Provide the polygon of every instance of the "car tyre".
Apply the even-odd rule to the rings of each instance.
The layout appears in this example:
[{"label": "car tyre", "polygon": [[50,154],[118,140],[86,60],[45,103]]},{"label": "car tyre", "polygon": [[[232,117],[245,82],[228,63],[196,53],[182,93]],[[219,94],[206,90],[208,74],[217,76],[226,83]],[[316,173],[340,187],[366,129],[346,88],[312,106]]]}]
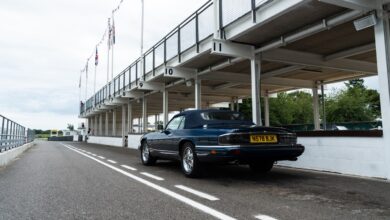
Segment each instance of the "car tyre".
[{"label": "car tyre", "polygon": [[270,171],[273,167],[274,163],[274,161],[262,161],[260,162],[254,162],[249,164],[250,169],[255,172],[258,173],[266,173]]},{"label": "car tyre", "polygon": [[195,178],[195,177],[199,177],[201,172],[201,168],[200,163],[195,152],[195,149],[193,144],[189,142],[185,142],[187,143],[184,143],[182,148],[181,151],[181,164],[182,170],[186,177]]},{"label": "car tyre", "polygon": [[150,154],[150,150],[148,145],[147,145],[146,141],[143,141],[141,147],[140,155],[143,165],[150,166],[155,164],[157,160],[157,159]]}]

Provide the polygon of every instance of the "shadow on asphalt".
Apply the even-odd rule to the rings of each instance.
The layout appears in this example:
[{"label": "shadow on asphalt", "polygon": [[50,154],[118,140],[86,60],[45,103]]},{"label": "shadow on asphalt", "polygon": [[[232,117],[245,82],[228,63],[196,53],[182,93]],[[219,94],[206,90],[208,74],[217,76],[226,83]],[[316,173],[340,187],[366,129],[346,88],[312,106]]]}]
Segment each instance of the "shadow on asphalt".
[{"label": "shadow on asphalt", "polygon": [[[249,166],[245,165],[240,165],[232,164],[224,165],[208,164],[202,166],[202,174],[200,177],[201,179],[214,180],[224,180],[228,179],[232,181],[236,180],[239,181],[248,181],[253,182],[253,181],[265,183],[285,182],[288,183],[307,180],[313,178],[309,176],[302,173],[297,172],[293,170],[286,170],[276,167],[273,168],[270,172],[265,174],[261,174],[255,173],[249,169]],[[181,173],[181,167],[179,162],[171,161],[158,161],[156,165],[157,167],[174,172]]]}]

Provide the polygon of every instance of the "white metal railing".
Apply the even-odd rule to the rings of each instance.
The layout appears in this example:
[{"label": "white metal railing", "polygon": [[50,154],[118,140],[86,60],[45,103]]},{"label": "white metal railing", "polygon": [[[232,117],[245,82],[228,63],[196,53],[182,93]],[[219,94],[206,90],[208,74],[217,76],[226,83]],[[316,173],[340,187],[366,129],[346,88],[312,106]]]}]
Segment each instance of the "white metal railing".
[{"label": "white metal railing", "polygon": [[[199,44],[204,40],[214,34],[215,25],[214,24],[214,9],[213,1],[209,0],[202,6],[176,27],[152,47],[144,53],[144,55],[136,60],[106,85],[98,91],[85,103],[81,103],[80,108],[80,115],[110,98],[115,97],[126,90],[131,88],[133,83],[137,84],[138,81],[142,79],[144,80],[146,75],[150,73],[155,74],[155,69],[165,64],[174,58],[181,59],[181,54],[191,48],[195,47],[199,52]],[[273,0],[219,0],[219,10],[218,14],[220,22],[219,27],[221,30],[241,17],[255,11],[264,4]]]},{"label": "white metal railing", "polygon": [[1,115],[0,116],[0,152],[20,146],[33,140],[35,135],[33,131],[29,129],[27,129],[23,126]]}]

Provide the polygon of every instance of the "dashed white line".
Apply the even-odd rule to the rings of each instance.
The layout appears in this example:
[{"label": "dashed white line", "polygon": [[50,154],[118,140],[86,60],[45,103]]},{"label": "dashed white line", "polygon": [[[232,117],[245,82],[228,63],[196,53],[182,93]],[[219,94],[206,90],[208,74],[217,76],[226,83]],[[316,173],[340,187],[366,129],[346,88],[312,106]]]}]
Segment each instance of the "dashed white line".
[{"label": "dashed white line", "polygon": [[98,156],[96,154],[92,154],[92,156]]},{"label": "dashed white line", "polygon": [[116,164],[117,162],[113,160],[106,160],[111,163]]},{"label": "dashed white line", "polygon": [[213,196],[206,193],[204,193],[194,189],[181,185],[175,185],[175,187],[181,189],[185,191],[196,195],[203,198],[207,199],[211,201],[216,201],[220,199],[218,198]]},{"label": "dashed white line", "polygon": [[104,160],[106,158],[102,156],[99,156],[97,157]]},{"label": "dashed white line", "polygon": [[160,177],[154,175],[146,172],[141,172],[142,175],[146,176],[159,181],[163,181],[164,179]]},{"label": "dashed white line", "polygon": [[121,165],[121,167],[134,171],[138,170],[137,169],[126,165]]},{"label": "dashed white line", "polygon": [[65,147],[90,159],[105,166],[130,178],[146,185],[169,196],[182,202],[197,209],[218,219],[225,220],[236,220],[236,219],[212,208],[195,201],[179,194],[166,188],[162,187],[147,180],[127,172],[109,164],[99,160],[95,158],[76,150],[72,149],[68,146],[64,144]]},{"label": "dashed white line", "polygon": [[255,218],[261,220],[276,220],[278,219],[269,216],[260,214],[261,215],[256,215]]}]

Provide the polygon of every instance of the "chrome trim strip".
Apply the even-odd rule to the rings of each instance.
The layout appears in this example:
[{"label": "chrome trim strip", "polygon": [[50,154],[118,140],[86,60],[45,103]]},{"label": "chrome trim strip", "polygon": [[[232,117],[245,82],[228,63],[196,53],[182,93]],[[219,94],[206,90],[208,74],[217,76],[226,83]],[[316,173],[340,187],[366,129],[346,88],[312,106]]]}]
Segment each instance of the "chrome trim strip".
[{"label": "chrome trim strip", "polygon": [[239,145],[196,145],[195,147],[200,149],[203,148],[238,148],[241,146]]}]

